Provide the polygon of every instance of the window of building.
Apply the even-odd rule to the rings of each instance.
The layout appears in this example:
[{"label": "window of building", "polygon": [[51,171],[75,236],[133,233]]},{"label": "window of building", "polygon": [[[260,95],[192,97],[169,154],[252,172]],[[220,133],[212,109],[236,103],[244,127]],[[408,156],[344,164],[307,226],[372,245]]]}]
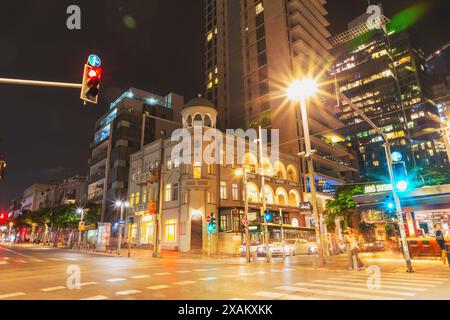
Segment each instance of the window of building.
[{"label": "window of building", "polygon": [[176,242],[176,229],[177,219],[167,219],[165,222],[165,238],[166,242]]},{"label": "window of building", "polygon": [[234,201],[238,201],[239,199],[239,186],[237,184],[233,184],[232,187],[232,196]]},{"label": "window of building", "polygon": [[208,174],[210,175],[214,175],[215,173],[215,165],[208,165]]},{"label": "window of building", "polygon": [[202,177],[202,168],[200,163],[195,163],[193,166],[193,175],[194,179],[201,179]]},{"label": "window of building", "polygon": [[207,200],[208,204],[214,204],[215,202],[215,198],[214,193],[210,192],[207,192]]},{"label": "window of building", "polygon": [[135,205],[138,205],[140,202],[140,193],[138,193],[140,192],[136,193],[135,200]]},{"label": "window of building", "polygon": [[176,201],[178,200],[179,192],[179,186],[178,184],[174,184],[173,191],[173,199],[171,200]]},{"label": "window of building", "polygon": [[164,198],[166,202],[172,201],[172,186],[171,184],[167,184],[165,188]]},{"label": "window of building", "polygon": [[225,200],[226,198],[227,200],[227,183],[225,182],[221,182],[220,185],[220,198]]},{"label": "window of building", "polygon": [[257,3],[255,7],[256,9],[256,15],[258,15],[264,12],[264,7],[262,2],[258,2],[260,3]]},{"label": "window of building", "polygon": [[167,170],[172,170],[174,166],[174,164],[172,160],[168,160],[167,163]]}]

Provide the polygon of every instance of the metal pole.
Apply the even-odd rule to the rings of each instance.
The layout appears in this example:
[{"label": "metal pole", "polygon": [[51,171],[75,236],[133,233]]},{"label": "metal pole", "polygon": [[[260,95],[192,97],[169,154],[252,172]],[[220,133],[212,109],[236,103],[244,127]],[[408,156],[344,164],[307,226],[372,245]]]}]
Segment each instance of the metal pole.
[{"label": "metal pole", "polygon": [[71,83],[55,82],[40,81],[30,80],[16,79],[0,78],[0,84],[21,85],[35,86],[48,87],[70,88],[73,89],[80,89],[82,88],[82,84]]},{"label": "metal pole", "polygon": [[119,229],[118,246],[117,254],[120,255],[121,250],[122,234],[123,227],[122,222],[124,214],[124,204],[121,204],[120,209],[120,214]]},{"label": "metal pole", "polygon": [[400,199],[396,190],[395,181],[393,170],[392,159],[390,147],[389,143],[385,143],[384,147],[385,147],[387,161],[389,174],[392,187],[392,192],[396,207],[396,212],[397,218],[399,222],[399,227],[402,244],[403,252],[407,267],[407,273],[414,273],[413,269],[409,250],[406,235],[402,209]]},{"label": "metal pole", "polygon": [[81,214],[81,218],[79,226],[79,236],[78,243],[81,244],[82,236],[82,229],[84,218],[84,209],[83,212]]},{"label": "metal pole", "polygon": [[284,229],[283,216],[283,212],[281,208],[280,209],[280,217],[281,235],[282,246],[283,254],[283,262],[286,258],[285,247],[285,240]]},{"label": "metal pole", "polygon": [[155,230],[154,252],[153,255],[154,258],[161,258],[161,250],[162,222],[163,199],[164,183],[164,141],[165,140],[161,139],[161,154],[159,178],[159,205],[158,214],[156,215]]},{"label": "metal pole", "polygon": [[128,257],[131,257],[131,234],[132,224],[130,229],[130,224],[128,224],[128,241],[127,239],[128,245]]},{"label": "metal pole", "polygon": [[243,178],[244,198],[244,216],[247,222],[247,224],[245,227],[246,254],[247,262],[251,262],[250,241],[249,219],[248,214],[249,210],[248,193],[248,189],[247,191],[248,185],[247,168],[244,168],[243,173]]},{"label": "metal pole", "polygon": [[271,254],[269,244],[269,240],[268,225],[265,213],[267,208],[266,204],[265,189],[265,176],[263,160],[263,150],[262,129],[259,125],[259,136],[258,140],[259,144],[259,163],[261,179],[261,201],[263,210],[264,226],[264,240],[266,251],[266,259],[269,264],[271,261]]},{"label": "metal pole", "polygon": [[384,146],[386,155],[390,181],[392,185],[394,201],[395,200],[397,217],[399,221],[400,234],[401,238],[404,255],[406,261],[407,267],[407,272],[414,272],[412,267],[412,263],[407,242],[405,229],[404,226],[403,213],[400,200],[397,193],[396,189],[392,163],[392,158],[389,140],[386,134],[361,110],[346,96],[342,93],[338,91],[337,93],[341,96],[343,100],[347,102],[350,107],[364,119],[383,139],[385,143]]},{"label": "metal pole", "polygon": [[312,156],[312,151],[309,128],[308,120],[308,116],[306,102],[306,96],[303,94],[301,94],[300,102],[300,106],[305,140],[305,145],[306,157],[308,168],[308,172],[310,184],[312,202],[313,210],[313,214],[315,222],[314,226],[315,226],[316,241],[318,249],[318,267],[324,266],[326,262],[324,257],[323,250],[321,233],[320,226],[320,220],[318,210],[318,205],[314,174],[314,168]]}]

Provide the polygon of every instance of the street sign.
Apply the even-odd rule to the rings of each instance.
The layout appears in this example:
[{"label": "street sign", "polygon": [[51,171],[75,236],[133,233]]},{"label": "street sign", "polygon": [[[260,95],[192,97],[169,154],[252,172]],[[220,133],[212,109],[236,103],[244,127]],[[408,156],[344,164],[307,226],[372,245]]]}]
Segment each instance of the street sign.
[{"label": "street sign", "polygon": [[206,219],[207,222],[210,223],[212,218],[211,216],[207,216]]},{"label": "street sign", "polygon": [[403,157],[402,153],[398,152],[393,152],[391,155],[392,161],[397,162],[401,162],[403,158]]},{"label": "street sign", "polygon": [[302,203],[301,204],[301,210],[304,211],[312,211],[312,204],[309,202],[304,202]]},{"label": "street sign", "polygon": [[243,225],[246,227],[250,226],[249,225],[249,220],[245,218],[243,220]]},{"label": "street sign", "polygon": [[123,220],[119,220],[119,225],[125,225],[125,221]]},{"label": "street sign", "polygon": [[100,67],[101,65],[101,61],[100,57],[94,54],[93,54],[89,56],[88,60],[88,64],[93,67]]},{"label": "street sign", "polygon": [[149,214],[156,214],[156,202],[150,202],[149,205]]}]

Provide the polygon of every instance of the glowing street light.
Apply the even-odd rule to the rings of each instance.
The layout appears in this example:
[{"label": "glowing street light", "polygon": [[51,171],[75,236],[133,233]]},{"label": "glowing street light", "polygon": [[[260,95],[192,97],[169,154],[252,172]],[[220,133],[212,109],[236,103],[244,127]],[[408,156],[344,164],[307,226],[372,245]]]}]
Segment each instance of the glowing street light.
[{"label": "glowing street light", "polygon": [[120,209],[120,219],[119,228],[118,247],[117,254],[120,255],[122,239],[123,230],[124,226],[124,210],[129,208],[130,207],[130,203],[128,201],[116,200],[114,204],[114,206],[116,209]]},{"label": "glowing street light", "polygon": [[318,209],[317,193],[315,183],[313,158],[312,157],[313,151],[312,149],[309,128],[307,106],[307,98],[315,95],[317,91],[317,84],[313,79],[307,78],[306,79],[294,81],[287,90],[287,95],[291,101],[298,102],[300,105],[303,128],[305,140],[305,146],[306,152],[304,156],[307,162],[311,193],[311,196],[313,204],[313,212],[315,223],[316,242],[317,242],[319,262],[319,266],[323,266],[325,262],[322,243],[320,225],[320,221]]}]

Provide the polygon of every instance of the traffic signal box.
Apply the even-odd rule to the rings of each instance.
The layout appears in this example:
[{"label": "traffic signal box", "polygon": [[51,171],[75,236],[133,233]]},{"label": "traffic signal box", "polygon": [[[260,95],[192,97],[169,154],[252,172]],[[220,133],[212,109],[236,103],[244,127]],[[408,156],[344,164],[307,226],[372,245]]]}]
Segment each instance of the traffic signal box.
[{"label": "traffic signal box", "polygon": [[84,70],[81,94],[80,98],[85,101],[90,103],[97,104],[98,102],[98,98],[100,87],[100,83],[102,75],[102,69],[99,67],[94,67],[86,64]]}]

